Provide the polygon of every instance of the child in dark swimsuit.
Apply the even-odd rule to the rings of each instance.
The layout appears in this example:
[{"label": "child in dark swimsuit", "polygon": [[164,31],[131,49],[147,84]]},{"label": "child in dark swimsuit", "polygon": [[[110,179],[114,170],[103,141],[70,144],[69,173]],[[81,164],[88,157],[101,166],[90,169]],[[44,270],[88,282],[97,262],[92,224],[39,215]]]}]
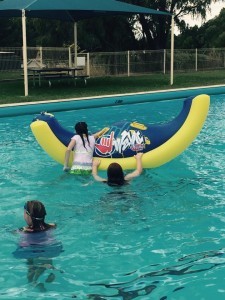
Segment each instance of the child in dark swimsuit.
[{"label": "child in dark swimsuit", "polygon": [[[56,228],[56,225],[47,223],[45,221],[46,212],[45,207],[42,202],[35,200],[31,201],[27,201],[24,206],[24,218],[27,224],[28,225],[19,229],[19,233],[21,234],[21,238],[19,243],[19,247],[13,253],[15,258],[22,259],[27,259],[28,272],[27,274],[28,282],[32,283],[42,291],[46,290],[43,283],[37,283],[37,281],[44,271],[50,269],[55,269],[52,262],[52,258],[57,256],[63,251],[61,242],[57,242],[54,237],[52,233],[52,229]],[[46,282],[52,282],[56,276],[53,273],[50,273],[45,281]]]}]

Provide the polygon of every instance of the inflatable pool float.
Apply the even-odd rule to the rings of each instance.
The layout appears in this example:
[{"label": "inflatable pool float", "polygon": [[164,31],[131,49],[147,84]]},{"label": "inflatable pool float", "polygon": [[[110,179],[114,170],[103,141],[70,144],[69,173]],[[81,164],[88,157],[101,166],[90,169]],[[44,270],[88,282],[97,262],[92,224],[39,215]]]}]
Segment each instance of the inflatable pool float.
[{"label": "inflatable pool float", "polygon": [[[208,113],[210,102],[210,96],[204,94],[194,97],[190,97],[184,100],[183,107],[178,116],[171,121],[164,124],[141,124],[137,122],[118,122],[102,131],[103,133],[96,141],[94,157],[99,157],[101,161],[100,170],[106,170],[109,164],[113,162],[117,162],[125,169],[134,169],[136,165],[136,161],[133,156],[138,152],[143,152],[142,160],[144,168],[153,168],[158,167],[168,162],[173,159],[185,150],[197,136],[203,126]],[[53,115],[44,112],[36,116],[33,120],[30,126],[33,133],[37,141],[40,145],[48,154],[51,157],[59,163],[64,164],[65,151],[74,133],[67,130],[62,127]],[[73,158],[71,154],[70,161],[71,166]]]}]

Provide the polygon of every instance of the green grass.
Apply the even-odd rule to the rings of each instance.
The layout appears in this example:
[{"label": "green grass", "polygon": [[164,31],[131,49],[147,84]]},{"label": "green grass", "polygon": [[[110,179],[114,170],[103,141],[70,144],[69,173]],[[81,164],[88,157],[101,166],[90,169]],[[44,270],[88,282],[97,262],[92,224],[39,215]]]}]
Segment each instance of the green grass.
[{"label": "green grass", "polygon": [[37,84],[34,88],[32,80],[29,81],[29,96],[25,97],[24,94],[24,84],[22,80],[14,81],[8,81],[0,82],[0,104],[8,104],[26,102],[47,100],[66,99],[107,95],[141,92],[169,89],[202,86],[216,85],[219,84],[225,85],[225,70],[217,70],[213,71],[206,71],[174,74],[174,84],[170,86],[170,75],[156,74],[140,76],[124,77],[115,77],[91,78],[87,80],[87,86],[85,87],[82,81],[77,81],[77,87],[73,83],[69,83],[65,81],[59,82],[53,82],[50,89],[47,82],[44,82],[40,88]]}]

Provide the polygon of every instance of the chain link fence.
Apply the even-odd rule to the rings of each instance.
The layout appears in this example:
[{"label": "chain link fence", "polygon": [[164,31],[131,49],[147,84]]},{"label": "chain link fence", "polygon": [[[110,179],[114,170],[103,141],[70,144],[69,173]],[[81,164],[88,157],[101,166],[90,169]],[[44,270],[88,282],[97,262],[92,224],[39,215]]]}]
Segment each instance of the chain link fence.
[{"label": "chain link fence", "polygon": [[[77,65],[83,68],[80,75],[87,75],[91,77],[120,76],[133,76],[158,73],[166,74],[170,72],[170,66],[171,54],[170,50],[144,50],[141,51],[107,52],[83,53],[78,53]],[[225,68],[225,48],[209,48],[207,49],[178,49],[174,51],[174,72],[184,72],[208,70],[212,70]],[[28,70],[32,70],[32,68],[67,67],[71,67],[75,66],[73,47],[62,48],[50,47],[27,47],[28,66]],[[0,80],[23,79],[23,57],[22,48],[0,48]]]}]

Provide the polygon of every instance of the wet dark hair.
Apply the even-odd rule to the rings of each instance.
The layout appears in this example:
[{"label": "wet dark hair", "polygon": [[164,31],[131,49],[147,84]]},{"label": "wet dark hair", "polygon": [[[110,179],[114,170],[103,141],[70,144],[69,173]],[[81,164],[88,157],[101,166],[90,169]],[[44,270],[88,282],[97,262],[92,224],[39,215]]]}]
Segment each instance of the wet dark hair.
[{"label": "wet dark hair", "polygon": [[86,148],[85,145],[85,143],[83,135],[85,135],[87,139],[89,145],[90,147],[90,144],[88,136],[88,128],[86,123],[84,122],[79,122],[77,123],[76,123],[75,127],[74,127],[77,134],[81,137],[83,144],[84,148]]},{"label": "wet dark hair", "polygon": [[121,166],[117,163],[111,163],[108,168],[107,171],[107,175],[108,179],[107,181],[108,185],[113,186],[118,185],[116,186],[120,186],[124,184],[125,184],[125,182],[123,170]]},{"label": "wet dark hair", "polygon": [[41,202],[37,200],[33,200],[31,201],[27,201],[25,204],[24,209],[25,209],[27,214],[31,217],[33,225],[32,228],[35,231],[40,231],[48,229],[49,225],[45,223],[46,210],[45,207],[42,202]]}]

